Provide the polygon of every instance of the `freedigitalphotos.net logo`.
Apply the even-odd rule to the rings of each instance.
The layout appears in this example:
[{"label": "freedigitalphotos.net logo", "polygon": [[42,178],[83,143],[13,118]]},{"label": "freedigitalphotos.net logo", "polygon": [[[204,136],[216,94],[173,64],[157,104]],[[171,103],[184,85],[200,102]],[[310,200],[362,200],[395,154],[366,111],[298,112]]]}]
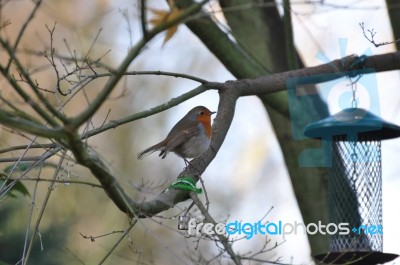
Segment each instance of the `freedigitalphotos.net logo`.
[{"label": "freedigitalphotos.net logo", "polygon": [[248,240],[257,235],[268,236],[280,236],[284,239],[289,235],[306,234],[310,235],[321,234],[325,235],[327,234],[332,235],[336,234],[343,235],[347,235],[351,233],[358,234],[379,235],[383,235],[383,227],[379,225],[362,226],[350,228],[349,223],[342,223],[336,224],[334,223],[324,224],[320,221],[317,223],[310,223],[306,225],[303,223],[295,221],[291,223],[279,221],[277,222],[267,222],[267,223],[260,221],[252,223],[248,222],[233,221],[226,224],[220,223],[215,224],[204,222],[197,222],[195,218],[191,218],[188,223],[188,234],[193,236],[196,235],[198,236],[203,235],[211,236],[216,235],[234,235],[243,236]]}]

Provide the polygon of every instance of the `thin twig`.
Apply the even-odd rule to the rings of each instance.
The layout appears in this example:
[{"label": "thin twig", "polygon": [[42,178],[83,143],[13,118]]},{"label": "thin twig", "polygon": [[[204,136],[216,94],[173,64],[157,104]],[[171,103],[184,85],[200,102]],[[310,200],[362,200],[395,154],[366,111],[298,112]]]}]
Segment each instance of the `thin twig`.
[{"label": "thin twig", "polygon": [[[6,188],[5,186],[8,180],[20,164],[21,160],[27,153],[29,149],[30,145],[31,145],[36,141],[37,137],[36,135],[35,137],[31,142],[26,148],[23,153],[17,161],[13,166],[4,181],[0,188],[0,198],[2,198],[15,184],[18,180],[12,181]],[[26,171],[27,172],[29,171],[29,167]],[[22,177],[21,175],[20,177]]]},{"label": "thin twig", "polygon": [[[35,4],[35,6],[27,19],[22,26],[22,27],[19,31],[16,40],[12,49],[13,53],[17,48],[23,36],[25,31],[30,23],[31,22],[42,3],[42,0],[37,0]],[[13,60],[13,57],[10,57],[9,61],[6,67],[6,72],[8,72]]]},{"label": "thin twig", "polygon": [[[50,196],[54,188],[55,181],[52,181],[49,185],[43,204],[41,208],[38,216],[36,222],[29,244],[29,246],[22,260],[22,265],[27,265],[30,257],[30,253],[31,253],[34,241],[39,230],[39,226],[43,216],[46,208],[49,201]],[[63,151],[63,154],[59,160],[58,166],[57,167],[53,175],[53,180],[56,180],[59,172],[62,167],[62,164],[64,160],[67,151]]]},{"label": "thin twig", "polygon": [[[57,124],[48,113],[43,110],[41,106],[34,101],[32,101],[32,99],[30,95],[26,93],[23,89],[17,82],[13,76],[9,74],[7,70],[1,65],[0,66],[0,71],[5,78],[6,78],[8,82],[15,90],[21,97],[27,103],[44,119],[50,124],[56,126]],[[4,47],[9,47],[7,43],[5,43],[0,37],[0,44]]]},{"label": "thin twig", "polygon": [[[49,149],[53,148],[58,145],[54,143],[49,143],[47,144],[35,144],[29,145],[29,150],[30,149]],[[11,151],[26,150],[24,149],[28,148],[28,145],[16,145],[18,146],[13,146],[8,148],[0,149],[0,154],[4,153],[13,152]]]},{"label": "thin twig", "polygon": [[100,107],[106,99],[115,88],[117,84],[133,60],[138,56],[149,40],[156,36],[157,34],[178,23],[185,19],[187,17],[197,12],[209,0],[205,0],[194,4],[190,7],[186,9],[180,14],[172,19],[160,25],[155,27],[150,31],[149,30],[148,38],[140,40],[129,52],[119,67],[110,78],[98,95],[91,103],[89,107],[83,112],[76,117],[72,119],[69,124],[72,129],[76,129],[89,119]]},{"label": "thin twig", "polygon": [[[7,42],[0,38],[0,43],[7,52],[9,56],[13,58],[14,63],[24,80],[38,97],[43,105],[50,111],[53,116],[59,119],[64,122],[67,122],[67,118],[58,111],[42,94],[37,88],[37,84],[31,79],[31,76],[27,70],[16,56],[14,51]],[[56,127],[59,125],[53,117],[51,116],[36,103],[32,99],[31,95],[27,94],[19,85],[13,76],[5,69],[0,64],[0,70],[3,75],[7,80],[24,100],[26,102],[32,106],[35,111],[45,119],[48,123],[54,127]]]},{"label": "thin twig", "polygon": [[30,178],[17,178],[19,179],[12,178],[8,178],[11,180],[15,180],[20,181],[18,180],[26,181],[45,182],[50,182],[61,183],[66,185],[73,184],[86,185],[92,187],[103,189],[104,188],[100,185],[95,183],[83,181],[75,180],[61,180],[55,179],[57,180],[42,178],[39,177],[34,179]]},{"label": "thin twig", "polygon": [[288,264],[290,263],[285,263],[279,262],[280,258],[279,256],[276,261],[270,261],[263,259],[249,257],[241,256],[240,258],[244,260],[253,261],[259,263],[273,264],[280,265],[293,265],[292,263]]},{"label": "thin twig", "polygon": [[138,219],[134,219],[133,221],[132,219],[130,226],[126,229],[124,233],[119,239],[109,250],[106,254],[98,264],[99,265],[103,264],[106,260],[120,243],[128,234],[130,231],[138,221]]},{"label": "thin twig", "polygon": [[129,35],[129,42],[130,44],[128,48],[130,48],[129,49],[133,47],[133,35],[131,23],[130,21],[131,15],[129,14],[127,9],[122,9],[120,11],[125,21],[127,26],[127,30]]},{"label": "thin twig", "polygon": [[42,158],[40,157],[42,156],[25,156],[23,157],[16,157],[0,158],[0,163],[19,162],[17,161],[23,162],[36,161]]},{"label": "thin twig", "polygon": [[46,24],[45,26],[49,33],[50,37],[50,57],[45,53],[44,52],[44,57],[49,61],[56,75],[57,84],[56,85],[57,90],[61,95],[66,96],[61,90],[61,89],[60,85],[61,81],[60,75],[54,58],[55,51],[55,47],[53,46],[54,42],[54,38],[53,38],[56,27],[56,21],[51,29]]},{"label": "thin twig", "polygon": [[[217,224],[200,200],[195,192],[190,192],[190,197],[199,209],[204,217],[206,222],[211,223],[215,226]],[[241,263],[240,259],[233,250],[227,238],[223,235],[216,233],[216,235],[218,238],[220,242],[224,247],[225,250],[229,255],[233,261],[236,265],[240,265]]]},{"label": "thin twig", "polygon": [[114,129],[119,126],[127,123],[147,117],[161,112],[171,108],[208,90],[212,88],[212,86],[204,86],[202,85],[190,91],[170,100],[169,101],[147,110],[127,116],[118,120],[111,120],[108,124],[104,125],[99,128],[91,130],[81,135],[81,139],[85,139],[94,135],[98,134],[102,132],[110,129]]},{"label": "thin twig", "polygon": [[[121,74],[126,76],[131,75],[155,75],[168,76],[178,78],[182,78],[198,82],[202,84],[206,84],[210,83],[210,82],[204,79],[196,77],[191,75],[181,73],[162,71],[129,71]],[[99,73],[95,75],[87,75],[83,76],[84,78],[95,79],[93,78],[106,77],[110,77],[114,74],[112,73]]]},{"label": "thin twig", "polygon": [[208,193],[207,193],[203,178],[200,176],[199,178],[202,186],[202,190],[203,189],[206,201],[205,206],[206,204],[206,209],[208,212],[210,203],[208,196]]},{"label": "thin twig", "polygon": [[99,38],[102,31],[102,28],[100,28],[97,33],[92,42],[89,48],[84,57],[84,59],[86,60],[82,61],[82,66],[83,64],[83,63],[87,63],[89,66],[90,62],[89,55],[93,50],[95,45]]},{"label": "thin twig", "polygon": [[362,22],[358,24],[361,27],[364,37],[371,43],[376,47],[384,46],[385,45],[392,44],[398,42],[400,42],[400,39],[395,40],[390,42],[386,42],[376,43],[374,39],[374,38],[377,33],[373,28],[371,30],[367,29],[368,34],[369,32],[370,37],[368,37],[364,26],[364,22]]},{"label": "thin twig", "polygon": [[[25,259],[25,254],[27,250],[29,240],[28,242],[28,240],[30,232],[33,214],[33,212],[36,206],[36,198],[38,187],[39,182],[36,182],[35,185],[32,198],[31,203],[29,219],[27,224],[26,229],[24,244],[23,252],[21,261],[23,262]],[[40,169],[37,175],[38,179],[40,177],[42,168],[41,166]]]},{"label": "thin twig", "polygon": [[[7,185],[7,187],[4,187],[5,183],[7,183],[7,181],[4,182],[0,188],[0,199],[7,194],[16,183],[19,180],[24,177],[34,168],[38,165],[43,162],[47,159],[59,152],[63,148],[58,147],[53,150],[46,151],[38,160],[34,162],[17,178]],[[17,161],[14,165],[7,177],[6,180],[10,178],[11,175],[19,165],[21,161]],[[21,157],[23,157],[29,149],[28,147],[26,151]]]},{"label": "thin twig", "polygon": [[97,236],[93,236],[89,235],[90,236],[85,235],[80,232],[78,233],[85,239],[89,239],[92,241],[90,242],[95,242],[96,239],[104,237],[115,234],[119,233],[123,233],[126,231],[114,231],[107,233]]}]

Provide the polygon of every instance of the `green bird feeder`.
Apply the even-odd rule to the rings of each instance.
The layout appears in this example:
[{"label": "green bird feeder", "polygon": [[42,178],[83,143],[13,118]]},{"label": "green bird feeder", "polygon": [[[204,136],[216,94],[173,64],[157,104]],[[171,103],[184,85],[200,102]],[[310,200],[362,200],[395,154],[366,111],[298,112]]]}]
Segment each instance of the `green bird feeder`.
[{"label": "green bird feeder", "polygon": [[328,151],[331,158],[331,166],[329,171],[328,194],[329,216],[330,222],[336,224],[347,223],[350,233],[333,233],[329,234],[330,248],[328,253],[315,256],[323,263],[336,264],[378,264],[394,260],[398,255],[383,252],[382,201],[382,176],[381,141],[398,137],[400,136],[400,127],[385,121],[364,109],[354,107],[345,109],[334,115],[306,126],[304,133],[307,137],[321,139],[328,142]]}]

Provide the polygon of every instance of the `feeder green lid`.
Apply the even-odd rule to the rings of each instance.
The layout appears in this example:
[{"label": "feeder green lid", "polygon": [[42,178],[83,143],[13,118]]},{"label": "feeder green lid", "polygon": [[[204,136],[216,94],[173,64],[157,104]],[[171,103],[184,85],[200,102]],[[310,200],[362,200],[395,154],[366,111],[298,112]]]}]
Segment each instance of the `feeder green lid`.
[{"label": "feeder green lid", "polygon": [[315,138],[329,139],[333,136],[357,135],[361,139],[369,139],[382,140],[400,137],[400,127],[394,124],[390,123],[371,113],[364,109],[354,108],[349,108],[343,110],[338,113],[306,126],[304,133],[306,137]]}]

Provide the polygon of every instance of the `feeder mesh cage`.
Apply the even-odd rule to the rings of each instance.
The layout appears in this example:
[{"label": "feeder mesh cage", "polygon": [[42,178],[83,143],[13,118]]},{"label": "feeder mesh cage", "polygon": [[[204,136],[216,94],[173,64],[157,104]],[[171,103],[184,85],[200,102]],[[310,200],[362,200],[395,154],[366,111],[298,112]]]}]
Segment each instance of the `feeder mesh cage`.
[{"label": "feeder mesh cage", "polygon": [[332,151],[333,151],[331,175],[329,179],[329,191],[328,195],[330,216],[331,222],[336,224],[343,223],[348,223],[350,231],[349,235],[341,235],[335,232],[330,238],[330,252],[353,251],[382,251],[383,242],[383,238],[382,234],[368,232],[367,228],[373,225],[382,225],[382,189],[381,166],[381,141],[366,137],[355,139],[350,139],[346,136],[334,136],[332,144]]}]

